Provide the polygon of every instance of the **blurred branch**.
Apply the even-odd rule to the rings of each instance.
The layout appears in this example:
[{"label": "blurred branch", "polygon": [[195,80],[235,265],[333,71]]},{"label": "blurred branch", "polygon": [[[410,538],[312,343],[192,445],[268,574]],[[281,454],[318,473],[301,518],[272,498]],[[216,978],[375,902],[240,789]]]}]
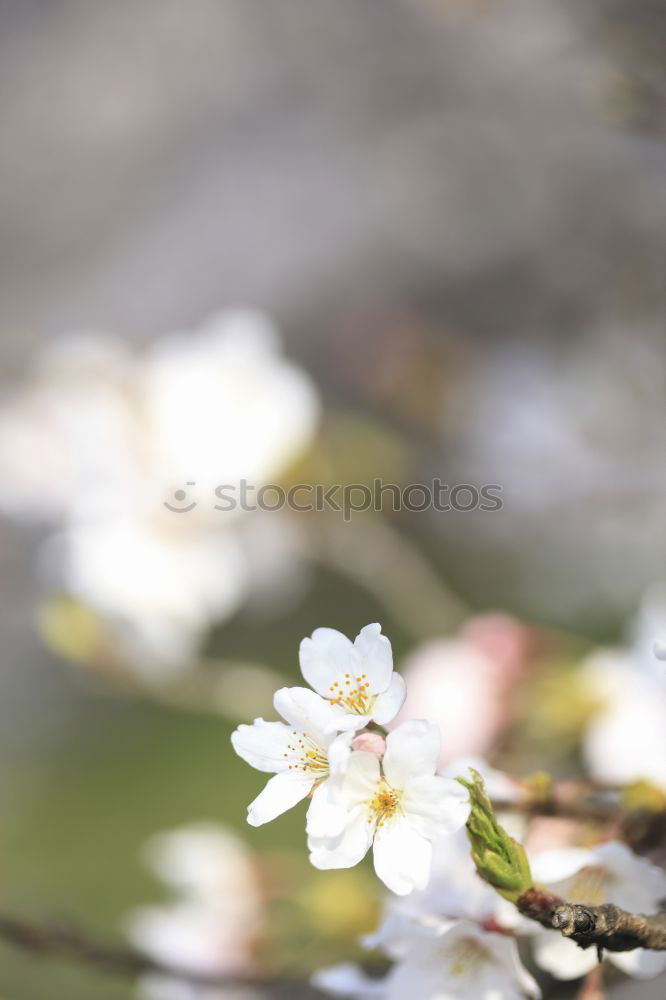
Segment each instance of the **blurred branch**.
[{"label": "blurred branch", "polygon": [[666,913],[651,915],[633,914],[611,903],[594,906],[569,903],[540,886],[533,886],[518,899],[517,906],[522,914],[549,929],[557,930],[583,948],[596,947],[600,958],[604,950],[620,952],[641,948],[666,952]]},{"label": "blurred branch", "polygon": [[542,816],[583,821],[606,822],[616,820],[624,809],[619,792],[615,789],[596,787],[587,782],[564,781],[552,783],[543,795],[528,795],[521,801],[493,799],[493,807],[496,812],[510,812],[519,813],[529,816]]},{"label": "blurred branch", "polygon": [[603,983],[603,967],[600,963],[588,973],[583,982],[583,984],[576,996],[576,1000],[604,1000],[605,994]]},{"label": "blurred branch", "polygon": [[210,976],[165,964],[131,948],[100,943],[80,931],[52,924],[36,924],[5,914],[0,914],[0,940],[32,955],[44,957],[63,958],[98,971],[129,977],[151,974],[167,977],[196,986],[217,988],[267,985],[269,981],[256,978]]},{"label": "blurred branch", "polygon": [[312,549],[320,563],[351,579],[372,595],[405,630],[418,639],[448,632],[460,625],[470,613],[464,602],[447,587],[421,552],[383,517],[357,514],[348,522],[341,521],[340,515],[318,515],[312,522]]},{"label": "blurred branch", "polygon": [[650,798],[647,785],[642,793],[638,795],[638,789],[623,789],[597,785],[586,780],[577,781],[568,780],[559,782],[551,782],[542,793],[530,791],[530,782],[526,782],[527,796],[521,801],[493,800],[493,808],[498,812],[518,813],[530,817],[549,817],[608,826],[614,835],[626,842],[638,853],[650,852],[663,843],[666,837],[666,811],[661,794],[658,799]]}]

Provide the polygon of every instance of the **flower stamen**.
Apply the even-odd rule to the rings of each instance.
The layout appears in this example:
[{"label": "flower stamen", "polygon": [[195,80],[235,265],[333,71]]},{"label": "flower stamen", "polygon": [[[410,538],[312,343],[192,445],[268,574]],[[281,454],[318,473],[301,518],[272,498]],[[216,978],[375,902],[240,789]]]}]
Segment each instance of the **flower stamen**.
[{"label": "flower stamen", "polygon": [[342,683],[336,681],[329,689],[329,699],[333,705],[345,708],[352,714],[361,715],[369,715],[377,697],[371,692],[366,673],[359,676],[353,676],[347,672]]},{"label": "flower stamen", "polygon": [[400,804],[401,794],[393,788],[383,779],[378,784],[375,795],[369,804],[370,808],[370,815],[368,819],[369,824],[375,820],[377,828],[379,828],[392,818],[400,808]]},{"label": "flower stamen", "polygon": [[328,757],[322,748],[311,739],[307,734],[294,732],[295,742],[288,744],[288,749],[292,755],[292,763],[288,765],[289,770],[298,770],[314,772],[319,779],[328,774],[329,768]]}]

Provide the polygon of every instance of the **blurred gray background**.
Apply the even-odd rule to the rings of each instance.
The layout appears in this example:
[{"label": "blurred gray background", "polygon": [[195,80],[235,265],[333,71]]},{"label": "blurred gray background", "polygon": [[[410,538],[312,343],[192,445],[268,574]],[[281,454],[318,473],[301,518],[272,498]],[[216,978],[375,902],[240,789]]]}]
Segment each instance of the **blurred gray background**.
[{"label": "blurred gray background", "polygon": [[[502,483],[506,508],[498,518],[423,519],[412,528],[418,540],[436,539],[436,559],[472,606],[498,606],[599,637],[615,634],[648,585],[663,576],[666,553],[666,349],[664,323],[666,236],[666,7],[661,0],[115,0],[4,0],[0,4],[0,338],[5,381],[21,374],[42,341],[68,329],[106,329],[140,340],[180,325],[192,325],[217,306],[249,302],[270,310],[284,331],[288,351],[307,367],[329,397],[391,421],[412,443],[414,475]],[[80,706],[65,669],[47,660],[32,630],[32,536],[1,523],[0,631],[5,665],[0,672],[0,745],[11,761],[24,758],[79,719]],[[414,365],[435,353],[440,363],[425,416],[407,397]],[[654,985],[627,987],[626,995],[657,999]],[[0,789],[12,786],[13,764],[0,770]],[[378,387],[368,373],[386,374]]]}]

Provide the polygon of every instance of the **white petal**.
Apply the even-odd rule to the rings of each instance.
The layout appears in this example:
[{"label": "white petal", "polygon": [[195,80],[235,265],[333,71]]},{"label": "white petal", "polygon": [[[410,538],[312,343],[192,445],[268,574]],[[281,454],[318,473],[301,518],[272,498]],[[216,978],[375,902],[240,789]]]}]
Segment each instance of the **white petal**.
[{"label": "white petal", "polygon": [[370,624],[361,629],[354,642],[354,646],[358,653],[361,660],[360,673],[365,673],[373,693],[378,694],[386,691],[389,686],[393,670],[393,662],[391,644],[387,637],[381,634],[381,626],[377,624]]},{"label": "white petal", "polygon": [[372,979],[365,974],[361,968],[350,963],[343,963],[338,965],[319,970],[313,975],[311,982],[314,987],[335,996],[357,998],[361,1000],[372,1000],[372,998],[385,996],[386,984],[384,979]]},{"label": "white petal", "polygon": [[491,933],[482,935],[484,946],[492,952],[499,964],[506,972],[509,979],[514,981],[521,994],[533,998],[541,997],[541,991],[537,983],[530,973],[525,969],[521,962],[516,939],[502,934]]},{"label": "white petal", "polygon": [[[440,935],[416,941],[405,960],[396,965],[388,981],[389,989],[386,1000],[403,1000],[407,996],[419,1000],[517,1000],[525,995],[523,990],[529,986],[528,992],[533,996],[538,996],[533,980],[528,975],[516,977],[513,969],[507,968],[505,962],[497,959],[492,939],[499,936],[486,933],[468,920],[442,923]],[[479,951],[475,953],[477,943]]]},{"label": "white petal", "polygon": [[530,859],[531,870],[535,880],[549,885],[554,884],[570,877],[579,871],[583,867],[595,864],[596,858],[592,851],[580,848],[562,848],[543,852]]},{"label": "white petal", "polygon": [[386,725],[394,719],[402,707],[406,696],[406,686],[403,678],[399,674],[393,673],[388,689],[378,696],[374,705],[372,715],[374,721],[380,725]]},{"label": "white petal", "polygon": [[403,809],[415,828],[424,835],[432,839],[438,836],[454,833],[462,828],[467,821],[470,811],[469,797],[466,789],[454,780],[434,775],[414,778],[408,782],[402,800]]},{"label": "white petal", "polygon": [[372,720],[371,715],[360,715],[347,713],[338,708],[334,708],[332,718],[327,727],[329,738],[337,732],[354,732],[366,727]]},{"label": "white petal", "polygon": [[357,676],[360,663],[358,654],[350,640],[339,631],[329,628],[319,628],[314,631],[311,638],[302,639],[299,653],[301,670],[305,679],[315,691],[325,697],[331,697],[331,686],[336,682],[340,682],[348,672],[352,676]]},{"label": "white petal", "polygon": [[416,889],[424,889],[428,883],[430,874],[432,858],[432,843],[413,829],[408,820],[401,816],[395,816],[379,828],[375,836],[373,850],[375,871],[378,876],[390,890],[399,895],[405,895]]},{"label": "white petal", "polygon": [[310,861],[315,867],[323,870],[353,867],[361,861],[369,849],[374,832],[374,823],[369,821],[371,817],[366,807],[360,805],[355,807],[348,816],[347,824],[341,836],[333,840],[310,838],[307,842],[311,852]]},{"label": "white petal", "polygon": [[301,733],[305,733],[312,737],[319,746],[325,749],[331,740],[331,736],[328,729],[334,719],[334,711],[329,702],[307,688],[298,687],[290,688],[285,687],[278,690],[274,696],[274,708],[289,724],[293,729]]},{"label": "white petal", "polygon": [[594,851],[595,857],[601,865],[607,868],[611,876],[607,889],[607,901],[633,912],[656,912],[662,899],[666,899],[666,873],[645,858],[637,856],[627,845],[616,841],[610,841],[597,846]]},{"label": "white petal", "polygon": [[626,952],[606,952],[605,957],[626,974],[635,978],[643,979],[652,978],[662,973],[666,968],[666,953],[651,951],[644,949],[636,949]]},{"label": "white petal", "polygon": [[231,742],[237,754],[254,768],[266,772],[280,772],[287,769],[291,752],[288,748],[292,735],[291,730],[282,722],[267,722],[260,718],[255,720],[253,725],[241,725],[231,734]]},{"label": "white petal", "polygon": [[248,808],[248,823],[253,826],[260,826],[274,819],[298,803],[308,795],[314,783],[313,778],[290,772],[275,775],[269,780],[263,790],[251,804]]},{"label": "white petal", "polygon": [[581,977],[593,969],[598,963],[596,949],[590,948],[585,950],[580,948],[572,941],[564,937],[560,933],[553,931],[545,931],[533,939],[535,961],[537,965],[548,972],[556,978],[562,980],[569,980]]},{"label": "white petal", "polygon": [[380,776],[380,765],[376,755],[365,751],[353,751],[350,755],[344,772],[342,784],[342,797],[349,806],[353,806],[369,800],[374,796]]},{"label": "white petal", "polygon": [[330,779],[321,783],[315,790],[307,814],[306,828],[308,836],[319,839],[340,837],[348,818],[348,811],[341,803],[336,791],[335,782]]},{"label": "white petal", "polygon": [[437,727],[423,720],[414,720],[401,724],[387,736],[387,747],[383,762],[384,771],[390,784],[398,788],[404,788],[410,778],[421,776],[434,775],[440,750],[440,735]]},{"label": "white petal", "polygon": [[355,734],[352,732],[338,734],[330,744],[328,748],[328,753],[329,769],[331,773],[340,773],[347,767],[351,753],[351,744]]}]

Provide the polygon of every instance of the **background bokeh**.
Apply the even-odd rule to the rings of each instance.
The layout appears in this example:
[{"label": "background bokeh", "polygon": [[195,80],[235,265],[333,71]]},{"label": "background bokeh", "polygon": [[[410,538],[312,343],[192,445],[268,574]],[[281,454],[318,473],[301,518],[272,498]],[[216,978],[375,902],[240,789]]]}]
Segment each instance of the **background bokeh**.
[{"label": "background bokeh", "polygon": [[[295,680],[299,640],[323,623],[353,634],[368,621],[381,620],[399,661],[416,641],[449,632],[468,612],[501,609],[554,632],[568,655],[592,641],[616,641],[649,586],[662,581],[666,551],[666,351],[664,336],[666,225],[666,10],[658,0],[121,0],[110,5],[69,0],[0,2],[0,345],[5,389],[22,381],[46,344],[71,329],[111,331],[139,346],[172,329],[194,327],[212,311],[241,304],[266,309],[282,331],[285,353],[308,372],[322,396],[323,416],[306,474],[341,481],[387,480],[498,483],[504,492],[502,512],[400,514],[380,529],[339,523],[289,607],[244,609],[209,638],[209,655],[262,664]],[[139,861],[141,846],[149,835],[204,817],[243,829],[244,806],[261,783],[230,750],[234,713],[163,703],[73,666],[44,646],[34,626],[41,595],[34,568],[41,530],[6,517],[0,524],[0,908],[78,922],[112,935],[130,908],[159,896],[159,887]],[[0,990],[4,1000],[107,1000],[134,995],[128,985],[23,958],[0,946]],[[291,814],[249,838],[260,852],[289,852],[296,882],[309,893],[300,815]],[[289,929],[285,963],[297,971],[340,956],[341,948],[316,945],[296,904],[280,922]],[[622,983],[614,996],[661,997],[660,985]],[[531,743],[534,759],[519,761],[525,771],[545,763]]]}]

